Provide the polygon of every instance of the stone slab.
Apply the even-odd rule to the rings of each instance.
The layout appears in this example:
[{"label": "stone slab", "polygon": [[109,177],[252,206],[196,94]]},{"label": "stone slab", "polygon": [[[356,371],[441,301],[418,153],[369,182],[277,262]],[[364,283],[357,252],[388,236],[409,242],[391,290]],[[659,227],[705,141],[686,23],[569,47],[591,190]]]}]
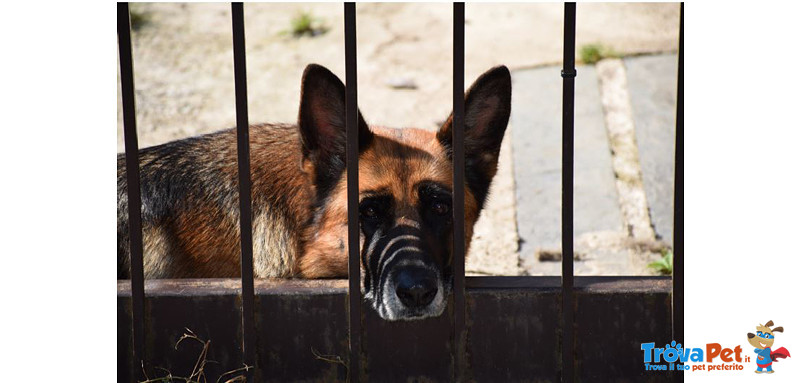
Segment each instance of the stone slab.
[{"label": "stone slab", "polygon": [[677,54],[670,54],[624,58],[630,95],[643,180],[649,207],[651,221],[658,238],[670,243],[672,239],[674,200],[675,122],[677,87]]},{"label": "stone slab", "polygon": [[[530,270],[542,266],[550,275],[554,269],[560,273],[560,266],[549,265],[536,265],[535,254],[536,249],[560,249],[561,235],[561,120],[562,80],[559,67],[545,67],[528,70],[514,71],[513,76],[514,97],[512,101],[513,149],[517,204],[517,223],[521,241],[520,252],[521,263],[531,274],[541,274],[541,270]],[[575,156],[574,233],[575,237],[589,232],[622,230],[622,223],[608,141],[600,99],[599,87],[594,66],[578,66],[576,81],[575,112]]]}]

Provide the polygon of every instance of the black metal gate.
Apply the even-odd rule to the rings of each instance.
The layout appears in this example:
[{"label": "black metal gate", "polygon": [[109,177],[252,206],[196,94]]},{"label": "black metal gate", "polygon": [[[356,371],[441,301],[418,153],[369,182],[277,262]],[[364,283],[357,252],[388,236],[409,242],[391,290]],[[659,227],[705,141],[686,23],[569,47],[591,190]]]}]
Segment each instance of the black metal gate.
[{"label": "black metal gate", "polygon": [[242,280],[144,280],[143,269],[139,168],[134,97],[133,64],[128,3],[118,3],[117,14],[129,205],[131,281],[118,281],[118,381],[145,380],[144,373],[157,367],[179,369],[195,363],[195,355],[174,354],[175,341],[185,327],[200,329],[213,340],[216,364],[207,366],[219,374],[247,365],[247,381],[410,381],[682,381],[682,373],[644,374],[638,343],[683,340],[683,8],[681,4],[675,167],[673,277],[575,277],[573,271],[573,161],[574,147],[575,3],[565,3],[563,76],[562,277],[465,277],[464,266],[464,3],[453,3],[454,31],[453,59],[454,233],[454,289],[447,315],[421,322],[386,322],[362,307],[359,282],[357,83],[355,3],[344,3],[346,69],[349,281],[253,280],[252,219],[243,4],[232,3],[233,50],[236,92],[242,272]]}]

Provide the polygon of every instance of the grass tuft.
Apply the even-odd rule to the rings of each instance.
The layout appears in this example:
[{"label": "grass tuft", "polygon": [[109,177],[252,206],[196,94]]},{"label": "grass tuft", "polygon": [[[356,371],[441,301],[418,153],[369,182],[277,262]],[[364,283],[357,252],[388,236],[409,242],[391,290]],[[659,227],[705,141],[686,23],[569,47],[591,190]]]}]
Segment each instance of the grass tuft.
[{"label": "grass tuft", "polygon": [[131,28],[133,31],[137,31],[146,26],[150,24],[152,20],[152,16],[148,11],[143,10],[134,3],[131,4],[129,9],[130,15]]},{"label": "grass tuft", "polygon": [[586,64],[594,64],[603,59],[608,58],[617,58],[621,55],[612,48],[598,43],[599,44],[589,44],[581,46],[579,53],[581,61]]},{"label": "grass tuft", "polygon": [[295,37],[301,37],[307,35],[311,37],[317,36],[326,33],[329,28],[323,24],[321,20],[315,17],[310,12],[304,11],[296,13],[290,22],[290,34]]},{"label": "grass tuft", "polygon": [[658,260],[649,264],[648,267],[663,275],[672,275],[673,271],[673,253],[670,249],[665,249],[661,251],[662,257]]}]

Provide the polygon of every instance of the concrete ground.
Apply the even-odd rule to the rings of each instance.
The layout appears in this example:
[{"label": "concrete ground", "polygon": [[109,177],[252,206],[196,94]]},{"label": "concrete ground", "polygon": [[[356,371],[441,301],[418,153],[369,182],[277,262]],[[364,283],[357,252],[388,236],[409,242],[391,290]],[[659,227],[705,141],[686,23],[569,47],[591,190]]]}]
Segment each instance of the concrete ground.
[{"label": "concrete ground", "polygon": [[[538,259],[537,250],[546,257],[558,253],[560,193],[553,190],[560,181],[560,147],[552,144],[560,139],[560,79],[556,67],[562,55],[563,6],[559,4],[466,4],[466,83],[471,83],[482,71],[501,63],[511,68],[514,82],[513,117],[501,153],[499,172],[493,183],[489,202],[477,224],[467,264],[468,273],[490,275],[557,274],[557,263]],[[623,60],[629,113],[616,111],[614,102],[603,102],[600,71],[590,66],[578,68],[576,143],[576,249],[583,258],[575,264],[577,274],[647,274],[642,255],[630,255],[631,248],[659,249],[655,238],[670,239],[671,165],[663,160],[671,150],[669,132],[665,130],[675,109],[668,103],[676,81],[666,59],[641,56]],[[235,118],[229,5],[223,4],[134,3],[131,8],[147,21],[133,34],[139,140],[142,147],[234,126]],[[412,126],[433,129],[449,114],[452,84],[452,8],[451,4],[377,3],[357,5],[360,108],[369,123],[392,126]],[[342,4],[245,4],[250,122],[290,122],[296,120],[300,75],[308,63],[319,63],[344,76]],[[577,12],[577,47],[598,42],[625,56],[676,51],[677,45],[679,4],[588,4],[579,4]],[[287,33],[291,18],[304,10],[328,31],[315,37],[293,37]],[[638,143],[638,156],[624,156],[617,162],[613,155],[614,142],[628,148]],[[616,176],[640,167],[642,176],[621,184]],[[117,151],[123,151],[121,107],[118,107]],[[624,140],[609,140],[609,126],[619,126]],[[610,89],[619,78],[618,65],[611,65]],[[652,218],[653,239],[647,238],[646,221]],[[608,116],[621,116],[623,123],[608,125]],[[627,114],[634,120],[635,132],[624,123]]]},{"label": "concrete ground", "polygon": [[[651,273],[645,266],[660,257],[671,241],[674,149],[674,122],[677,75],[677,57],[674,53],[602,61],[595,66],[577,66],[575,109],[574,205],[575,271],[577,275],[638,275]],[[560,275],[561,211],[561,78],[558,66],[514,72],[515,99],[512,109],[514,177],[516,182],[517,220],[520,243],[520,265],[524,272],[533,275]]]}]

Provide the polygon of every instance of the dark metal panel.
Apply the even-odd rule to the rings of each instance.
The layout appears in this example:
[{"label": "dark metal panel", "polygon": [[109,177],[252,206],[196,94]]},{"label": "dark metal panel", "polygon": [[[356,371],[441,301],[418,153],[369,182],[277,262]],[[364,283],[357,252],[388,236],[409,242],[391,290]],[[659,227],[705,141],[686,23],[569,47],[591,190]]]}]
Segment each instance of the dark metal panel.
[{"label": "dark metal panel", "polygon": [[562,371],[561,382],[574,382],[574,340],[573,328],[574,320],[573,293],[574,274],[573,269],[573,189],[574,167],[574,79],[576,75],[575,66],[575,35],[576,3],[565,3],[564,18],[564,36],[563,69],[561,74],[563,78],[562,121],[562,265],[562,285],[563,289],[562,300],[563,321],[562,326]]},{"label": "dark metal panel", "polygon": [[561,286],[561,278],[554,276],[538,276],[534,277],[528,276],[481,276],[477,277],[474,276],[470,277],[466,277],[465,284],[467,289],[489,289],[494,288],[507,289],[544,288],[552,288],[560,290]]},{"label": "dark metal panel", "polygon": [[453,360],[455,373],[454,380],[463,381],[467,377],[462,373],[466,372],[464,356],[466,322],[464,289],[465,275],[465,207],[464,203],[465,171],[464,126],[464,110],[465,106],[464,89],[465,46],[464,41],[465,4],[457,1],[453,6],[453,123],[452,127],[453,157],[453,262],[453,294],[454,298],[453,311],[454,341]]},{"label": "dark metal panel", "polygon": [[[560,335],[562,297],[557,280],[531,277],[487,278],[467,278],[467,328],[464,355],[466,361],[464,375],[475,381],[559,381],[561,356]],[[255,281],[256,305],[258,316],[258,368],[255,381],[344,381],[348,375],[348,317],[346,305],[348,282],[344,280],[273,280]],[[659,381],[663,376],[645,377],[642,373],[641,355],[637,341],[665,342],[671,334],[670,299],[671,280],[664,277],[576,277],[575,282],[575,306],[580,313],[575,324],[576,370],[580,381]],[[147,316],[154,322],[146,328],[153,333],[146,350],[152,353],[152,366],[170,368],[173,373],[183,373],[197,350],[174,350],[174,343],[188,326],[203,339],[211,340],[212,359],[223,362],[219,369],[207,370],[214,374],[241,366],[236,356],[241,354],[241,323],[238,319],[240,281],[235,279],[209,280],[155,280],[146,282]],[[366,381],[453,381],[451,326],[449,314],[428,320],[392,322],[384,321],[364,305],[365,347],[361,358],[362,372],[360,378]],[[118,313],[130,308],[130,282],[118,281]],[[131,370],[124,357],[118,361],[119,377]],[[130,349],[130,339],[118,334],[119,350]]]},{"label": "dark metal panel", "polygon": [[[132,307],[133,357],[134,361],[140,361],[147,360],[144,350],[144,290],[143,257],[141,214],[141,198],[137,134],[136,125],[134,71],[130,27],[129,3],[117,3],[117,26],[119,53],[121,89],[123,113],[126,166],[130,248],[130,268],[132,296]],[[141,378],[137,371],[136,376]]]},{"label": "dark metal panel", "polygon": [[[236,101],[237,143],[239,190],[240,224],[241,256],[241,277],[242,325],[243,331],[242,338],[244,353],[244,363],[249,366],[255,366],[255,329],[254,325],[253,256],[251,183],[249,139],[249,127],[247,101],[247,91],[244,20],[242,3],[232,3],[231,7],[232,15],[234,74]],[[252,370],[248,370],[248,378],[252,378]]]},{"label": "dark metal panel", "polygon": [[[243,334],[238,314],[241,309],[241,301],[239,297],[240,280],[151,280],[146,282],[145,323],[148,336],[145,350],[149,361],[144,370],[150,379],[170,375],[188,378],[194,368],[203,346],[200,342],[190,339],[183,340],[176,349],[176,344],[188,329],[203,341],[210,341],[204,371],[209,381],[214,381],[222,374],[242,367],[242,345],[239,340]],[[118,313],[130,306],[131,296],[130,284],[125,281],[118,281]],[[118,335],[118,350],[125,348],[125,339]],[[141,365],[133,364],[133,371],[138,374],[142,372]],[[118,376],[126,372],[121,369],[118,364]],[[146,379],[144,375],[136,381]]]},{"label": "dark metal panel", "polygon": [[575,297],[576,318],[574,343],[575,355],[575,382],[664,382],[674,378],[671,373],[645,371],[640,343],[653,342],[666,345],[671,339],[671,329],[669,324],[671,316],[671,300],[670,293],[671,283],[668,279],[652,280],[611,281],[605,286],[596,286],[587,283],[583,288],[576,288]]},{"label": "dark metal panel", "polygon": [[[669,290],[671,281],[671,277],[661,276],[576,276],[574,280],[574,291],[580,291],[596,293],[636,293]],[[514,289],[543,291],[552,290],[561,291],[561,278],[546,276],[499,276],[485,277],[466,277],[466,286],[468,291],[474,291],[492,289],[498,289],[509,290]]]},{"label": "dark metal panel", "polygon": [[201,340],[210,342],[206,358],[208,362],[203,369],[209,381],[214,381],[223,374],[243,367],[242,360],[242,323],[238,314],[242,308],[238,288],[230,294],[209,296],[194,296],[190,300],[180,296],[155,296],[146,300],[147,330],[149,334],[146,351],[152,361],[152,368],[147,370],[150,377],[165,375],[164,368],[175,376],[190,377],[204,345],[195,340],[185,339],[176,347],[180,338],[190,330]]},{"label": "dark metal panel", "polygon": [[258,369],[255,381],[260,382],[321,382],[342,382],[348,380],[348,317],[346,307],[347,284],[341,282],[342,288],[289,286],[257,287],[256,309],[258,313],[265,313],[270,315],[257,315],[257,323],[260,334],[258,338]]},{"label": "dark metal panel", "polygon": [[[130,382],[134,381],[134,359],[132,346],[133,342],[131,327],[132,311],[130,293],[126,296],[119,295],[117,299],[117,382]],[[127,284],[129,289],[130,281],[121,281],[119,282]]]},{"label": "dark metal panel", "polygon": [[373,309],[364,304],[364,355],[363,364],[366,371],[363,381],[376,382],[446,382],[453,381],[452,355],[454,350],[451,346],[451,324],[450,315],[444,314],[438,317],[417,321],[388,321],[381,319]]},{"label": "dark metal panel", "polygon": [[350,381],[355,382],[360,380],[361,372],[360,364],[361,341],[361,327],[360,262],[358,207],[358,160],[359,148],[357,90],[356,14],[354,2],[346,2],[344,6],[346,89],[346,134],[347,138],[346,149],[348,224],[348,241],[349,261],[348,266],[349,290],[349,315],[350,353],[349,357]]},{"label": "dark metal panel", "polygon": [[557,382],[561,358],[558,335],[560,324],[560,289],[557,282],[550,287],[536,288],[509,288],[471,289],[467,290],[468,318],[468,328],[466,356],[471,380],[478,382]]}]

